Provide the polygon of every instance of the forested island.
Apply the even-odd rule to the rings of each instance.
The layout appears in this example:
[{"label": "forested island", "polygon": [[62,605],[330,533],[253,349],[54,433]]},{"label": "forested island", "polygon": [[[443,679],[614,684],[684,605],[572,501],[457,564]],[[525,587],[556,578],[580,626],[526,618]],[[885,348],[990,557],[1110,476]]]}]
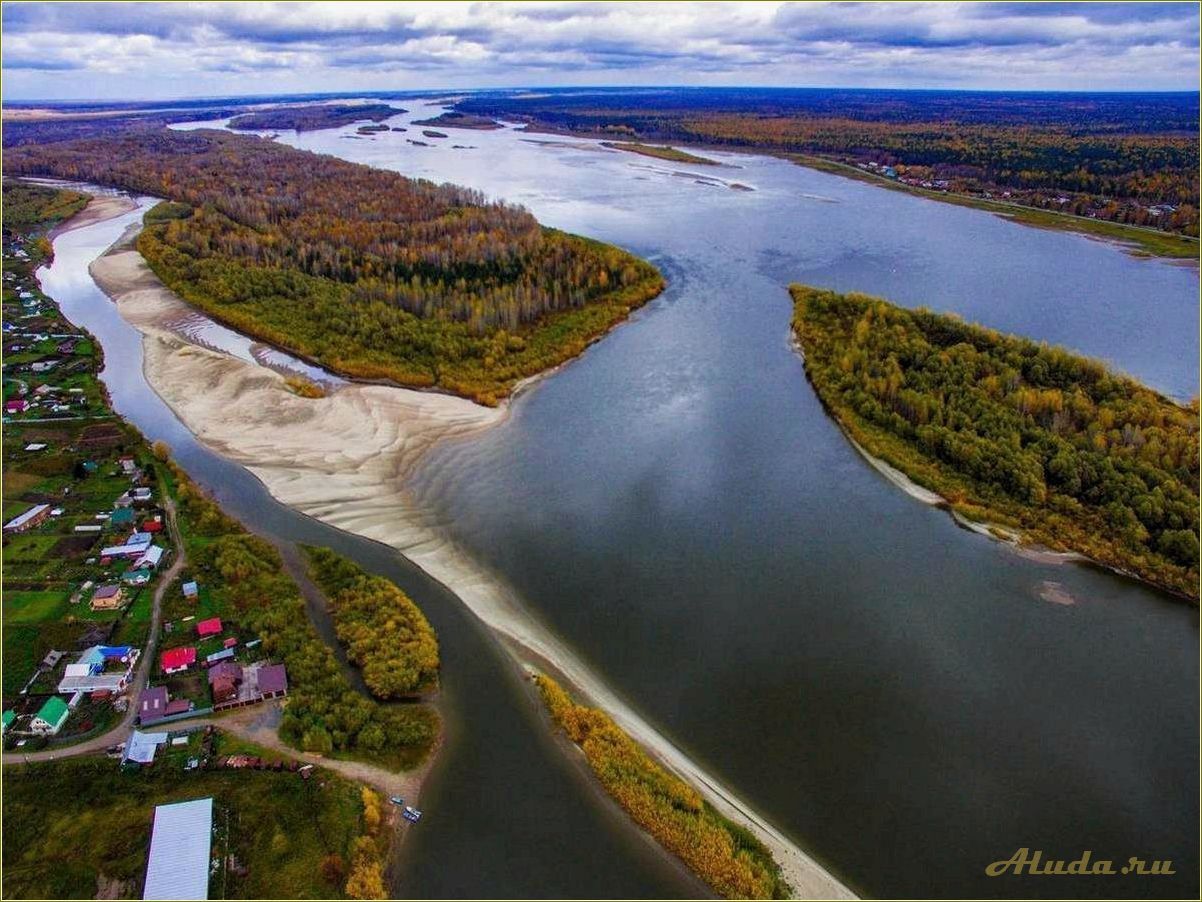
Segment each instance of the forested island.
[{"label": "forested island", "polygon": [[413,699],[437,689],[440,663],[438,642],[434,631],[417,605],[390,580],[364,573],[357,565],[325,548],[309,546],[305,548],[311,575],[328,599],[339,639],[347,649],[348,658],[362,669],[365,684],[374,696],[382,700],[401,698]]},{"label": "forested island", "polygon": [[230,120],[229,127],[236,130],[252,130],[291,129],[299,132],[338,127],[366,120],[377,123],[408,111],[379,102],[378,104],[317,104],[298,106],[285,106],[237,115]]},{"label": "forested island", "polygon": [[[1035,224],[1092,232],[1093,223],[1134,226],[1118,237],[1138,243],[1145,227],[1174,236],[1198,237],[1198,94],[1009,93],[962,91],[906,91],[855,89],[665,88],[653,92],[599,87],[588,91],[547,89],[535,95],[484,93],[457,101],[456,111],[528,122],[530,128],[628,140],[680,142],[784,154],[797,162],[837,164],[929,194],[1007,203],[1065,217]],[[1178,239],[1148,245],[1148,253],[1198,258],[1198,242]]]},{"label": "forested island", "polygon": [[716,161],[680,150],[669,146],[650,145],[637,142],[602,142],[602,146],[612,149],[633,153],[673,162],[707,165],[723,165]]},{"label": "forested island", "polygon": [[447,111],[437,116],[421,120],[414,120],[413,124],[421,126],[432,126],[479,130],[496,130],[502,127],[499,123],[488,117],[479,116],[453,111]]},{"label": "forested island", "polygon": [[436,388],[493,406],[521,380],[568,360],[663,289],[663,279],[652,265],[618,248],[543,227],[523,208],[487,200],[477,191],[420,180],[295,149],[256,137],[203,130],[187,132],[162,131],[12,149],[5,157],[5,174],[34,174],[92,181],[169,200],[150,213],[137,247],[159,277],[183,299],[230,326],[351,377],[384,380],[409,387]]},{"label": "forested island", "polygon": [[1110,372],[1097,361],[922,309],[906,310],[877,298],[793,285],[793,331],[804,353],[806,372],[825,406],[859,446],[943,497],[954,511],[1052,549],[1078,552],[1107,566],[1128,572],[1197,603],[1199,580],[1199,401],[1184,408],[1129,378]]}]

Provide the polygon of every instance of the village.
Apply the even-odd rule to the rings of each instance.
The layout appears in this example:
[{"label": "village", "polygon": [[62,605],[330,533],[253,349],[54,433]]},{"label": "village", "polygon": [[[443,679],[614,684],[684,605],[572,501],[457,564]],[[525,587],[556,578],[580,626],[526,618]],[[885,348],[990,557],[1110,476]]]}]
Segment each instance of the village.
[{"label": "village", "polygon": [[257,636],[243,635],[222,613],[205,585],[181,565],[181,547],[172,520],[168,470],[136,432],[109,411],[98,374],[101,360],[90,337],[73,326],[41,291],[33,274],[42,257],[41,245],[4,230],[3,317],[4,355],[3,637],[4,649],[2,730],[5,750],[25,753],[86,743],[131,723],[154,732],[132,729],[115,744],[123,767],[151,765],[159,748],[170,741],[163,726],[286,696],[287,676],[284,666],[266,659]]},{"label": "village", "polygon": [[1147,226],[1156,226],[1177,212],[1177,205],[1166,203],[1146,205],[1128,199],[1123,204],[1089,195],[1045,191],[1037,189],[1007,189],[981,182],[976,176],[963,173],[956,168],[883,162],[876,160],[850,159],[849,163],[866,174],[918,189],[940,193],[956,194],[983,200],[1017,204],[1100,220],[1126,222]]}]

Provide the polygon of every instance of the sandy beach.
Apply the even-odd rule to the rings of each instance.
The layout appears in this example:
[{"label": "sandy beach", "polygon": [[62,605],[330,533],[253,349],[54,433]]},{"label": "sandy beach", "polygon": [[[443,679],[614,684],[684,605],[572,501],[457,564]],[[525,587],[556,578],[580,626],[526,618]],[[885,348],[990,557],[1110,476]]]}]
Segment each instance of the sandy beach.
[{"label": "sandy beach", "polygon": [[[122,215],[135,209],[136,205],[132,199],[125,196],[103,195],[95,195],[83,210],[68,220],[60,224],[50,231],[48,237],[52,240],[59,235],[109,219]],[[53,184],[47,180],[30,180]]]},{"label": "sandy beach", "polygon": [[489,409],[453,396],[374,385],[349,384],[323,398],[307,399],[293,393],[278,372],[193,343],[164,326],[192,310],[160,283],[130,244],[128,234],[89,267],[95,282],[116,302],[121,316],[142,333],[146,380],[191,431],[210,448],[251,470],[277,500],[328,524],[391,546],[453,591],[478,616],[505,640],[505,644],[525,666],[552,670],[585,701],[605,709],[631,735],[702,792],[717,809],[751,830],[768,846],[800,898],[854,898],[854,894],[710,774],[705,772],[628,706],[561,641],[524,610],[504,584],[448,541],[434,515],[416,506],[404,487],[405,479],[425,451],[446,438],[460,438],[503,421],[510,404]]}]

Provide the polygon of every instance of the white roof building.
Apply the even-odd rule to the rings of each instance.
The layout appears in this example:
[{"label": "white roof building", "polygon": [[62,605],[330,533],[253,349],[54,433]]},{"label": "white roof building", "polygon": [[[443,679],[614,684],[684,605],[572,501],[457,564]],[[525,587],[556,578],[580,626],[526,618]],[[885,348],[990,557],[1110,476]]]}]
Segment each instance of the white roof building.
[{"label": "white roof building", "polygon": [[[134,730],[128,740],[124,755],[123,761],[133,761],[140,764],[148,764],[153,763],[158,746],[164,744],[168,741],[168,732],[141,732]],[[156,831],[158,826],[158,814],[156,810]]]},{"label": "white roof building", "polygon": [[134,569],[143,569],[141,568],[155,569],[159,564],[164,551],[163,547],[151,545],[146,551],[134,564]]},{"label": "white roof building", "polygon": [[208,898],[213,801],[211,797],[187,802],[156,806],[143,898],[153,900],[184,900]]}]

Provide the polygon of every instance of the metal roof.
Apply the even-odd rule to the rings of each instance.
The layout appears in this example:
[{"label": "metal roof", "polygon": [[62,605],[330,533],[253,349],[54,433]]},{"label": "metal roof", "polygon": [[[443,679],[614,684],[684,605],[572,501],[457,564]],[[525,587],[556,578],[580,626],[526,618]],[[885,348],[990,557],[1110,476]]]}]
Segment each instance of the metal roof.
[{"label": "metal roof", "polygon": [[156,806],[143,899],[170,900],[208,899],[213,801],[211,797],[187,802]]}]

